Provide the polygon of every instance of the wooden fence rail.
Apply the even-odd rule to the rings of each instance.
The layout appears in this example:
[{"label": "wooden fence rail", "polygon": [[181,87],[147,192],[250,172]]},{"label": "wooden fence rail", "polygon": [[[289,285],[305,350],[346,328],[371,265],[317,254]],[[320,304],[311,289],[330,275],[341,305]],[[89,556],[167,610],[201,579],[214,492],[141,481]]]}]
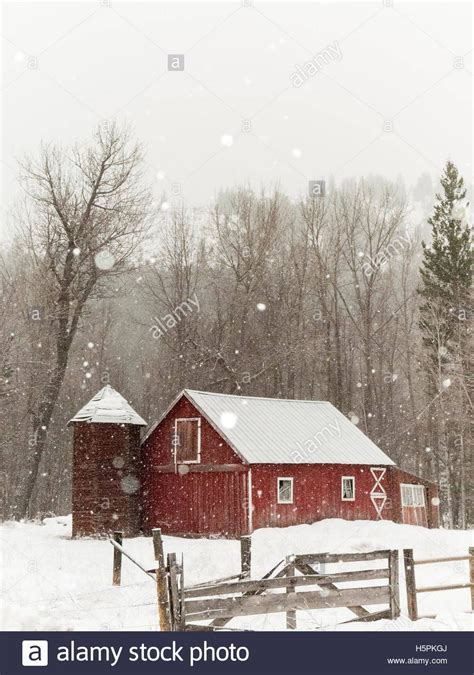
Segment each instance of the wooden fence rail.
[{"label": "wooden fence rail", "polygon": [[339,573],[321,575],[313,573],[297,576],[291,574],[290,565],[286,565],[285,570],[288,576],[256,580],[247,580],[232,582],[218,583],[206,586],[185,588],[184,592],[185,598],[203,597],[207,594],[212,596],[263,590],[286,588],[290,586],[295,586],[315,585],[322,586],[335,583],[366,580],[389,579],[389,569],[379,569],[360,571],[351,571]]},{"label": "wooden fence rail", "polygon": [[[120,558],[117,558],[114,551],[114,571],[116,568],[117,564],[119,569],[121,570],[121,556],[124,556],[137,566],[138,568],[151,578],[154,579],[153,574],[143,566],[132,556],[123,548],[123,546],[113,539],[108,539],[113,546],[120,554]],[[120,578],[117,573],[117,577],[114,577],[120,582]]]},{"label": "wooden fence rail", "polygon": [[[471,590],[471,609],[474,610],[474,547],[469,547],[469,555],[461,556],[418,560],[414,560],[413,549],[404,549],[404,561],[406,584],[408,613],[410,620],[415,621],[420,618],[432,618],[431,615],[421,617],[418,612],[417,593],[434,592],[470,588]],[[417,587],[415,575],[415,566],[421,565],[452,562],[455,561],[469,561],[469,567],[470,581],[467,583],[438,586]]]}]

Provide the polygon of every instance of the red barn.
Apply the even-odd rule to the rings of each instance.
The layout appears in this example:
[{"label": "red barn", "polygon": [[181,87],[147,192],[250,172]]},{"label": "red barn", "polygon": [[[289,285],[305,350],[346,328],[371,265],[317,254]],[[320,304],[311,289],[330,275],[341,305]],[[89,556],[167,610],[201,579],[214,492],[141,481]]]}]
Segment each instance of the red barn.
[{"label": "red barn", "polygon": [[329,518],[390,520],[433,527],[438,527],[438,493],[435,485],[397,468],[392,460],[329,402],[271,399],[184,390],[148,432],[139,447],[137,429],[145,423],[119,394],[107,386],[71,421],[75,426],[73,497],[73,534],[101,534],[112,529],[122,529],[129,533],[147,532],[158,526],[167,534],[237,537],[258,528],[295,525]]}]

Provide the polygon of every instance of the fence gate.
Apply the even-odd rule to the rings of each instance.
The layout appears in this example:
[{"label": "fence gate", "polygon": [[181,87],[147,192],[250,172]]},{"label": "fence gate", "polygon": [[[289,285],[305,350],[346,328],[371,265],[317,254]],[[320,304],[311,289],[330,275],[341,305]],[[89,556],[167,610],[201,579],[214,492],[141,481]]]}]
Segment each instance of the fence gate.
[{"label": "fence gate", "polygon": [[[345,607],[355,615],[354,621],[367,621],[399,617],[398,551],[385,550],[365,553],[335,554],[324,553],[290,556],[280,562],[261,579],[254,580],[238,578],[185,587],[184,582],[184,570],[171,553],[168,559],[169,595],[172,630],[217,630],[227,625],[235,617],[286,612],[287,628],[296,628],[296,612],[306,610]],[[315,564],[332,563],[362,562],[380,560],[386,562],[385,566],[375,569],[353,570],[320,575],[314,568]],[[385,581],[372,586],[359,586],[356,581]],[[387,605],[386,609],[370,612],[366,607]],[[206,626],[194,622],[210,621]],[[344,588],[338,587],[339,583],[344,583]]]}]

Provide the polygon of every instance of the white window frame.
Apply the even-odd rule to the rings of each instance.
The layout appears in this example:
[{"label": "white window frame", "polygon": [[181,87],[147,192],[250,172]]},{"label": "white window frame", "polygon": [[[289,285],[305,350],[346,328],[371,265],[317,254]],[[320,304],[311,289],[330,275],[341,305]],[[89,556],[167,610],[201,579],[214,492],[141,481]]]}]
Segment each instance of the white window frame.
[{"label": "white window frame", "polygon": [[[277,504],[294,504],[294,477],[277,477]],[[290,500],[280,500],[280,481],[290,481]]]},{"label": "white window frame", "polygon": [[[190,418],[175,418],[174,423],[174,439],[178,439],[178,422],[187,422],[191,421],[198,422],[198,446],[197,459],[192,460],[180,461],[179,460],[179,464],[199,464],[201,460],[201,417],[194,417]],[[174,457],[174,463],[177,464],[178,462],[177,460],[178,450],[177,444],[173,444],[172,448],[172,452]]]},{"label": "white window frame", "polygon": [[[422,484],[408,484],[400,483],[400,490],[401,504],[402,508],[422,508],[422,507],[426,508],[426,487]],[[411,498],[413,503],[415,501],[414,497],[416,493],[421,494],[422,496],[422,504],[417,503],[405,504],[404,501],[404,488],[410,488]]]},{"label": "white window frame", "polygon": [[[341,476],[341,500],[344,501],[355,501],[356,487],[356,481],[355,476]],[[353,497],[349,498],[348,497],[344,497],[344,480],[351,480],[353,485],[353,489],[352,492],[353,493]]]}]

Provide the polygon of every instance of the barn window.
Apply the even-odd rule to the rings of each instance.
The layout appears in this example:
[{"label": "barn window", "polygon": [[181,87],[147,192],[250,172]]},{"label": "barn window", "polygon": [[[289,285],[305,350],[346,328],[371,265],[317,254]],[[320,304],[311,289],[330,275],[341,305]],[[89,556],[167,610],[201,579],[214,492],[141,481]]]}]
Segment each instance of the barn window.
[{"label": "barn window", "polygon": [[342,476],[341,481],[341,499],[344,501],[355,501],[355,477],[351,476]]},{"label": "barn window", "polygon": [[425,506],[425,490],[423,485],[409,484],[401,484],[401,492],[402,506],[406,506],[421,507]]},{"label": "barn window", "polygon": [[175,433],[173,441],[173,449],[176,463],[196,463],[200,461],[201,431],[200,418],[182,418],[175,420]]},{"label": "barn window", "polygon": [[277,479],[278,499],[278,504],[293,504],[293,477],[280,477]]}]

